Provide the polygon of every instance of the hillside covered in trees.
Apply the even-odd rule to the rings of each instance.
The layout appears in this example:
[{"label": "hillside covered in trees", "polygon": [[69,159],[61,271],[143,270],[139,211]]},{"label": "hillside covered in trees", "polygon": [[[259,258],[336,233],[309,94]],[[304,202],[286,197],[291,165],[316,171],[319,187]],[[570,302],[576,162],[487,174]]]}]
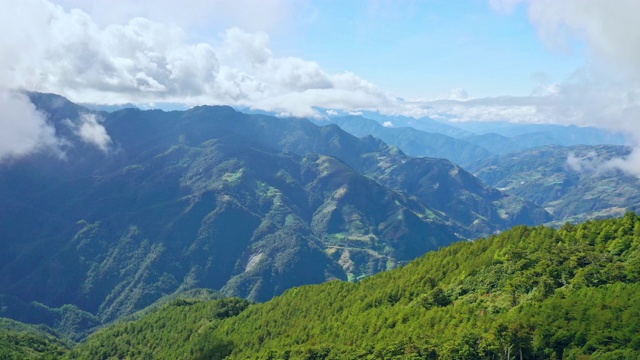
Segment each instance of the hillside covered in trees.
[{"label": "hillside covered in trees", "polygon": [[319,359],[513,359],[630,359],[640,355],[640,231],[640,217],[630,212],[624,218],[586,222],[580,225],[567,224],[560,229],[519,226],[496,236],[471,242],[457,243],[427,255],[400,268],[373,276],[358,283],[337,281],[292,289],[266,303],[253,304],[237,299],[223,299],[211,301],[177,300],[135,321],[119,323],[96,333],[65,356],[74,359],[140,358]]}]

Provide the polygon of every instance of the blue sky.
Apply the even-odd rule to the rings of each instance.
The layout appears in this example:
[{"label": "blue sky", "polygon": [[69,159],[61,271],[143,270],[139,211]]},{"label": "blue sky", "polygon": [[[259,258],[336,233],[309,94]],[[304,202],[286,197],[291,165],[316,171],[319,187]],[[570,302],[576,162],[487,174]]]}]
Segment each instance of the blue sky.
[{"label": "blue sky", "polygon": [[418,1],[412,5],[400,6],[395,2],[375,6],[365,1],[324,1],[310,9],[313,18],[296,26],[291,33],[279,32],[272,39],[277,52],[315,60],[330,71],[349,70],[403,97],[433,98],[445,95],[453,88],[463,88],[473,96],[530,95],[540,78],[546,78],[550,83],[566,79],[585,62],[579,42],[566,49],[551,49],[540,40],[537,30],[528,18],[525,6],[516,7],[511,14],[498,13],[487,1],[472,0],[460,1]]},{"label": "blue sky", "polygon": [[415,99],[431,99],[447,97],[453,89],[464,89],[471,97],[522,96],[530,95],[541,81],[552,84],[564,81],[584,65],[586,61],[581,39],[573,37],[570,46],[553,49],[540,39],[539,29],[530,21],[527,2],[510,6],[510,11],[502,11],[495,0],[431,0],[417,1],[369,0],[324,1],[292,0],[237,1],[223,0],[211,1],[189,0],[182,1],[64,0],[50,0],[68,13],[78,9],[85,13],[101,30],[112,24],[126,25],[133,17],[141,17],[160,24],[172,24],[183,30],[189,41],[215,45],[221,42],[227,29],[237,27],[249,33],[263,33],[267,35],[269,48],[275,57],[293,57],[317,63],[326,73],[350,72],[397,97]]}]

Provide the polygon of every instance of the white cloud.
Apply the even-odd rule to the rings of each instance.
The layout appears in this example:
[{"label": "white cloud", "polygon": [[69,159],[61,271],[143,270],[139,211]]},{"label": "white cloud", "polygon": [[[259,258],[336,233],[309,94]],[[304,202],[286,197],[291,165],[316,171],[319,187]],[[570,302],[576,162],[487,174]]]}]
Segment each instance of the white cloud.
[{"label": "white cloud", "polygon": [[577,172],[589,175],[597,176],[613,170],[620,170],[640,178],[640,153],[637,148],[631,151],[631,153],[626,156],[619,158],[607,158],[598,155],[595,151],[592,151],[582,154],[569,153],[566,161],[570,168]]},{"label": "white cloud", "polygon": [[[6,70],[0,77],[8,87],[58,93],[78,102],[104,104],[170,102],[192,105],[206,103],[250,106],[301,116],[319,116],[313,108],[333,106],[348,110],[371,109],[393,102],[389,94],[351,72],[329,74],[316,62],[288,56],[276,56],[269,47],[269,36],[263,32],[248,32],[240,28],[233,27],[224,32],[219,46],[215,49],[210,43],[191,41],[183,29],[175,25],[161,23],[138,17],[121,24],[98,25],[87,13],[80,10],[68,10],[44,0],[25,0],[0,7],[0,29],[4,34],[15,33],[14,28],[28,28],[27,33],[1,40],[2,54],[9,54],[3,61]],[[221,1],[216,4],[225,7],[232,2]]]},{"label": "white cloud", "polygon": [[594,125],[632,133],[640,143],[640,127],[638,123],[640,104],[640,22],[637,15],[640,11],[640,2],[633,0],[621,0],[613,2],[597,0],[565,0],[561,1],[539,0],[490,0],[490,4],[500,11],[508,12],[520,4],[526,6],[532,23],[536,26],[543,41],[551,47],[565,49],[578,40],[586,45],[590,59],[589,64],[583,69],[578,70],[571,79],[559,84],[545,84],[536,90],[535,95],[543,100],[544,104],[535,104],[537,112],[542,118],[548,118],[554,121],[585,125]]},{"label": "white cloud", "polygon": [[610,160],[603,165],[610,168],[618,169],[633,175],[640,178],[640,149],[637,147],[632,150],[632,151],[627,157],[623,158],[615,158]]},{"label": "white cloud", "polygon": [[597,169],[601,166],[601,162],[599,161],[597,153],[594,151],[590,151],[582,156],[577,155],[573,152],[569,153],[566,161],[570,168],[575,171],[581,173],[595,173]]},{"label": "white cloud", "polygon": [[97,147],[104,152],[107,152],[111,143],[111,139],[106,130],[99,122],[99,118],[96,114],[81,114],[81,121],[79,125],[75,130],[78,136],[80,136],[82,140]]},{"label": "white cloud", "polygon": [[59,142],[55,136],[55,130],[48,124],[44,115],[36,110],[34,106],[24,94],[15,92],[0,88],[0,132],[0,161],[20,157],[39,150],[53,150],[59,154]]},{"label": "white cloud", "polygon": [[508,12],[519,3],[526,4],[531,21],[537,26],[541,38],[553,48],[567,50],[576,39],[585,43],[590,57],[590,64],[567,82],[555,85],[551,93],[552,103],[545,107],[538,107],[537,110],[542,116],[576,124],[594,125],[625,132],[633,136],[638,146],[626,159],[611,160],[608,165],[636,174],[640,173],[640,24],[637,17],[640,12],[640,2],[633,0],[604,1],[600,0],[565,0],[561,1],[539,0],[491,0],[491,4],[498,9]]},{"label": "white cloud", "polygon": [[469,96],[465,89],[461,88],[454,88],[456,89],[452,89],[450,95],[449,94],[449,99],[454,100],[465,100],[469,98]]},{"label": "white cloud", "polygon": [[225,45],[227,46],[226,55],[237,54],[242,55],[250,64],[257,65],[266,63],[273,55],[271,51],[268,47],[269,43],[269,38],[268,34],[261,32],[249,33],[237,27],[232,27],[225,32]]},{"label": "white cloud", "polygon": [[392,127],[394,126],[393,122],[389,121],[385,121],[383,124],[384,127]]},{"label": "white cloud", "polygon": [[585,41],[591,53],[598,60],[604,61],[606,67],[633,73],[640,76],[640,23],[637,15],[640,11],[640,2],[633,0],[617,0],[613,2],[598,0],[566,0],[560,1],[538,0],[528,0],[528,6],[530,19],[538,28],[540,35],[548,44],[567,47],[570,40],[577,38]]},{"label": "white cloud", "polygon": [[188,44],[186,34],[178,27],[154,22],[141,18],[134,18],[124,25],[110,25],[103,28],[98,27],[86,13],[78,10],[68,11],[43,0],[27,0],[12,3],[8,12],[3,3],[0,19],[0,30],[4,34],[14,34],[16,28],[29,30],[15,38],[6,35],[1,42],[3,54],[12,54],[0,76],[7,86],[60,93],[80,102],[123,102],[127,98],[132,102],[146,102],[198,95],[206,92],[214,81],[219,67],[216,57],[211,46],[203,43]]},{"label": "white cloud", "polygon": [[250,33],[238,28],[231,28],[225,32],[225,39],[220,58],[226,63],[234,63],[237,67],[222,66],[219,88],[224,89],[224,93],[218,93],[219,98],[233,99],[234,103],[279,112],[284,115],[305,117],[319,117],[315,107],[336,108],[348,110],[369,109],[376,109],[394,102],[392,96],[371,83],[350,72],[330,74],[323,70],[318,63],[294,57],[276,57],[269,47],[269,36],[264,33]]}]

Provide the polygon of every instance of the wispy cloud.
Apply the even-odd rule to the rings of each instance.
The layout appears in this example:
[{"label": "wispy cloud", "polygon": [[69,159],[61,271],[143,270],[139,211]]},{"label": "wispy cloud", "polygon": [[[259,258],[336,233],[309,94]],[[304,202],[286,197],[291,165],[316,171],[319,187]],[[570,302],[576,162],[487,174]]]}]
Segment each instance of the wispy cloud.
[{"label": "wispy cloud", "polygon": [[0,132],[0,162],[6,160],[20,157],[35,151],[44,150],[51,150],[60,155],[60,142],[55,135],[55,131],[52,126],[47,123],[46,118],[42,113],[38,112],[34,106],[24,94],[0,88]]},{"label": "wispy cloud", "polygon": [[94,114],[82,114],[80,117],[81,122],[75,130],[78,136],[85,142],[94,145],[104,152],[107,152],[111,143],[111,139],[106,130],[100,123],[100,120],[98,116]]}]

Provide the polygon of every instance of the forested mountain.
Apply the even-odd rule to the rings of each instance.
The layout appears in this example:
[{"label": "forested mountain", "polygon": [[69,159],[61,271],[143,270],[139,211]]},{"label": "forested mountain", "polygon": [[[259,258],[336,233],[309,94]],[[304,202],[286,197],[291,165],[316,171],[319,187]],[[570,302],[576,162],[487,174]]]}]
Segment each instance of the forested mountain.
[{"label": "forested mountain", "polygon": [[[33,93],[29,97],[55,128],[64,154],[43,152],[3,164],[0,170],[0,290],[0,315],[34,323],[34,317],[76,339],[100,324],[118,319],[145,307],[166,294],[197,288],[212,288],[229,295],[264,301],[294,286],[336,279],[353,280],[393,267],[462,238],[503,230],[517,224],[536,224],[550,220],[549,214],[539,207],[489,187],[449,160],[411,157],[373,137],[356,138],[334,125],[320,127],[304,119],[286,119],[240,113],[229,107],[197,107],[187,111],[146,111],[126,109],[110,113],[93,112],[55,95]],[[104,127],[111,141],[106,149],[82,140],[78,130],[88,118]]]},{"label": "forested mountain", "polygon": [[622,216],[626,211],[637,210],[640,202],[640,180],[636,177],[610,167],[605,164],[613,158],[624,158],[630,154],[631,149],[625,146],[605,145],[591,146],[577,145],[572,147],[550,146],[530,149],[481,162],[470,168],[478,178],[489,184],[498,188],[507,193],[526,199],[544,207],[553,214],[559,224],[565,221],[578,222],[597,217]]},{"label": "forested mountain", "polygon": [[496,236],[471,242],[460,242],[422,257],[401,268],[375,275],[358,283],[337,281],[292,289],[266,303],[253,304],[231,299],[203,302],[182,300],[174,302],[136,321],[118,324],[97,333],[68,354],[69,358],[161,358],[298,359],[509,359],[513,358],[540,359],[631,359],[640,356],[640,301],[640,217],[630,212],[622,218],[587,222],[580,225],[567,224],[559,229],[519,226]]}]

